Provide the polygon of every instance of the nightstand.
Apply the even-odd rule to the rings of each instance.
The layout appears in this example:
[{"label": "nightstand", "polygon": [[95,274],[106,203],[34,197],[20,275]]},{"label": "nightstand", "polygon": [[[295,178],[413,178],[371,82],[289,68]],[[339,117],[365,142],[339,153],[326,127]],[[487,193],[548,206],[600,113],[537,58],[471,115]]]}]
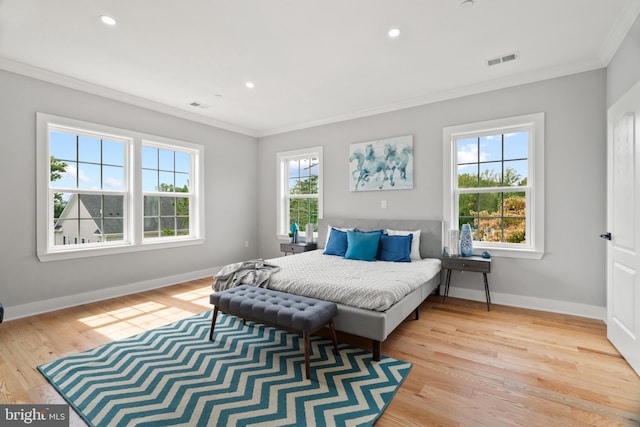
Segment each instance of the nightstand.
[{"label": "nightstand", "polygon": [[317,243],[280,243],[280,250],[285,253],[285,257],[288,253],[295,254],[300,253],[317,249]]},{"label": "nightstand", "polygon": [[449,291],[452,270],[475,272],[481,272],[483,275],[487,306],[488,311],[490,311],[490,304],[491,302],[487,274],[491,272],[491,258],[486,259],[479,256],[473,256],[469,257],[441,257],[442,264],[442,268],[446,270],[445,288],[442,301],[444,304]]}]

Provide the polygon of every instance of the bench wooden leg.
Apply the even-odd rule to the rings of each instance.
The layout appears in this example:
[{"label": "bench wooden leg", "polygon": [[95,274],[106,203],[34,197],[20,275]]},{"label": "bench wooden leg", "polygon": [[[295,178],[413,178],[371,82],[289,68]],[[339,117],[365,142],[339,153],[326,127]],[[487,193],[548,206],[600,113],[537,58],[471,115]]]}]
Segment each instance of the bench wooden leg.
[{"label": "bench wooden leg", "polygon": [[310,333],[308,332],[304,332],[303,334],[304,342],[305,364],[305,368],[306,378],[310,380]]},{"label": "bench wooden leg", "polygon": [[334,326],[333,319],[329,321],[329,325],[332,337],[333,342],[334,352],[337,354],[339,354],[339,352],[337,344],[337,338]]},{"label": "bench wooden leg", "polygon": [[213,339],[213,335],[216,321],[218,312],[218,307],[215,307],[214,310],[212,318],[212,322],[209,336],[209,340],[212,341]]}]

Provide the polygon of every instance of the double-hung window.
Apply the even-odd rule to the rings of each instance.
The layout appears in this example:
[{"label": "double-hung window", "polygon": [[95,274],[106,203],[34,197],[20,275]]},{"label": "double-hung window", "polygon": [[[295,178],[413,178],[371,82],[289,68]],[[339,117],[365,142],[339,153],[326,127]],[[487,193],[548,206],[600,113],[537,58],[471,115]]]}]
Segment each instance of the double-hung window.
[{"label": "double-hung window", "polygon": [[322,147],[314,147],[307,149],[278,153],[277,158],[278,187],[277,222],[277,233],[280,238],[286,238],[289,234],[293,221],[298,225],[300,236],[309,239],[306,235],[306,224],[314,224],[314,233],[317,233],[318,218],[322,218]]},{"label": "double-hung window", "polygon": [[190,188],[191,172],[191,156],[188,152],[172,147],[144,141],[142,148],[142,180],[144,203],[144,239],[150,239],[175,236],[188,236],[190,232],[190,209],[193,193]]},{"label": "double-hung window", "polygon": [[444,128],[444,218],[449,229],[460,229],[466,223],[471,226],[475,249],[488,250],[493,254],[509,257],[541,258],[544,250],[544,115],[540,113],[530,115]]},{"label": "double-hung window", "polygon": [[203,147],[199,145],[81,121],[37,113],[37,177],[38,201],[37,222],[38,257],[43,261],[55,260],[201,243],[203,238],[203,189],[202,175]]}]

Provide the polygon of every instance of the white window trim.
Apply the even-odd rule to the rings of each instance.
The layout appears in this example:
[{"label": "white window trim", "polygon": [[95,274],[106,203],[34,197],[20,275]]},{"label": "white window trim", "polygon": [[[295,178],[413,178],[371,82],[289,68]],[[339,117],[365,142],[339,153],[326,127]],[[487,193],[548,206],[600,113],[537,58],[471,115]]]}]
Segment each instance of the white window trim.
[{"label": "white window trim", "polygon": [[[276,234],[278,239],[285,240],[289,238],[288,234],[289,212],[287,208],[287,195],[288,171],[286,161],[308,158],[313,155],[319,159],[318,182],[318,219],[323,218],[323,146],[307,148],[277,153],[276,160],[277,181],[276,185],[277,191],[276,222]],[[305,230],[301,229],[301,234],[304,235]],[[313,235],[317,238],[317,234]]]},{"label": "white window trim", "polygon": [[541,259],[544,254],[544,147],[545,121],[544,112],[526,115],[447,127],[443,128],[443,216],[447,238],[449,230],[453,227],[457,228],[458,219],[455,186],[457,178],[457,170],[454,164],[456,157],[456,139],[468,135],[476,136],[483,133],[490,134],[497,132],[505,132],[511,129],[515,130],[523,127],[530,128],[529,161],[528,179],[530,195],[530,199],[527,205],[527,245],[523,247],[506,243],[489,243],[474,241],[474,253],[480,253],[486,249],[493,256],[514,258]]},{"label": "white window trim", "polygon": [[[204,243],[204,146],[200,145],[142,133],[43,113],[37,113],[36,128],[36,152],[37,158],[36,187],[37,203],[36,221],[37,257],[43,262],[162,249],[195,245]],[[125,200],[128,218],[124,225],[124,240],[96,246],[92,244],[67,246],[68,247],[54,246],[50,240],[51,231],[49,225],[53,223],[53,210],[49,199],[50,167],[50,154],[49,125],[61,128],[67,128],[93,134],[109,135],[121,140],[129,141],[125,158],[125,181],[127,186]],[[143,209],[141,155],[142,142],[182,149],[192,153],[192,175],[194,179],[193,188],[193,206],[190,205],[190,219],[193,223],[193,235],[169,238],[143,239]]]}]

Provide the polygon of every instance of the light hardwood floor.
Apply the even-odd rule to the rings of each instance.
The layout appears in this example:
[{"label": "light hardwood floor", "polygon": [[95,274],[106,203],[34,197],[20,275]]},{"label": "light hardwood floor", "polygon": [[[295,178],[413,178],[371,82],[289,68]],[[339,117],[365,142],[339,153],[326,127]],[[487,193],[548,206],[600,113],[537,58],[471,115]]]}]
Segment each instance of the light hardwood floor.
[{"label": "light hardwood floor", "polygon": [[[382,353],[414,363],[412,371],[375,426],[640,426],[640,379],[607,340],[605,325],[599,321],[557,314],[494,305],[488,313],[485,304],[452,298],[442,305],[440,299],[432,296],[420,307],[420,320],[407,319],[383,344]],[[64,403],[36,369],[38,365],[141,332],[209,309],[210,279],[202,279],[170,287],[3,323],[0,327],[0,403]],[[368,341],[339,333],[339,340],[369,347]],[[71,425],[84,425],[78,415],[72,414]]]}]

